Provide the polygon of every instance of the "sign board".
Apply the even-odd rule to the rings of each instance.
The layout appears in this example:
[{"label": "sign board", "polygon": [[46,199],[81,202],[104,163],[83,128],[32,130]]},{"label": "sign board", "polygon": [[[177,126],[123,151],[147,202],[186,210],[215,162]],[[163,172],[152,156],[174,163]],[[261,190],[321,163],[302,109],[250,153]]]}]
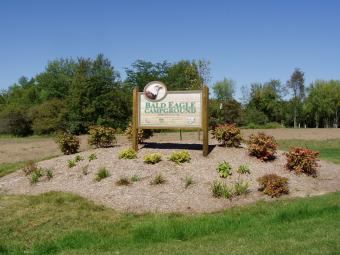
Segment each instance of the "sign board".
[{"label": "sign board", "polygon": [[134,89],[133,100],[133,134],[133,147],[136,151],[138,148],[138,140],[137,135],[138,129],[194,129],[203,130],[203,150],[205,157],[208,153],[208,113],[207,109],[208,105],[208,88],[204,86],[203,90],[181,91],[168,91],[164,83],[157,81],[153,81],[146,85],[143,92],[139,92],[137,87]]}]

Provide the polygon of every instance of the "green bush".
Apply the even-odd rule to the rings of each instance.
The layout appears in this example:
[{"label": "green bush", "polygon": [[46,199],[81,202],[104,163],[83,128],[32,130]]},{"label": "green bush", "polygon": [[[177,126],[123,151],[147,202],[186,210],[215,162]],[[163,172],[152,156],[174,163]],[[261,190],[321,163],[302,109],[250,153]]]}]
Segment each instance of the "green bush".
[{"label": "green bush", "polygon": [[170,160],[176,163],[177,164],[188,162],[190,161],[191,157],[188,151],[181,151],[177,152],[173,152],[170,157]]},{"label": "green bush", "polygon": [[[153,136],[153,130],[149,129],[138,129],[138,143],[142,143],[147,139],[148,139]],[[128,140],[132,140],[132,123],[130,122],[124,133],[127,137]]]},{"label": "green bush", "polygon": [[190,176],[186,176],[184,180],[185,182],[185,188],[187,188],[192,185],[194,184],[193,178]]},{"label": "green bush", "polygon": [[114,128],[101,126],[91,126],[89,130],[89,137],[88,141],[90,145],[100,148],[110,147],[112,146],[116,143],[115,130]]},{"label": "green bush", "polygon": [[48,180],[51,180],[53,177],[53,173],[52,169],[46,169],[46,176]]},{"label": "green bush", "polygon": [[248,165],[240,165],[237,171],[239,174],[250,174],[250,170]]},{"label": "green bush", "polygon": [[43,176],[42,169],[39,168],[37,169],[36,170],[32,172],[31,177],[31,184],[37,184],[35,183],[39,182],[40,178]]},{"label": "green bush", "polygon": [[220,162],[217,168],[218,174],[219,172],[220,177],[225,178],[226,178],[232,174],[232,168],[230,164],[228,162],[224,161],[222,162]]},{"label": "green bush", "polygon": [[212,186],[212,192],[214,197],[219,198],[223,197],[228,199],[232,197],[232,191],[227,185],[223,183],[218,181],[214,181],[213,185]]},{"label": "green bush", "polygon": [[60,150],[65,154],[67,155],[69,154],[73,154],[78,152],[80,144],[79,139],[77,136],[71,134],[65,133],[57,136],[56,141],[59,146]]},{"label": "green bush", "polygon": [[250,155],[258,158],[264,161],[274,159],[278,144],[277,143],[273,136],[269,136],[264,133],[261,132],[257,134],[253,134],[249,137],[248,146],[248,150]]},{"label": "green bush", "polygon": [[287,158],[286,168],[291,171],[293,171],[298,174],[304,173],[308,175],[312,175],[314,177],[318,176],[317,175],[317,169],[318,165],[317,160],[318,160],[319,152],[318,151],[314,151],[306,148],[297,147],[295,148],[291,148],[288,153],[285,153],[285,154]]},{"label": "green bush", "polygon": [[[9,134],[11,134],[15,136],[26,136],[32,134],[31,123],[30,119],[27,115],[26,110],[21,107],[17,108],[18,107],[15,103],[15,105],[10,105],[5,108],[1,111],[0,112],[0,133]],[[1,108],[1,103],[0,106]]]},{"label": "green bush", "polygon": [[134,149],[130,148],[123,150],[119,153],[119,159],[133,159],[137,158],[137,153]]},{"label": "green bush", "polygon": [[68,167],[71,168],[76,166],[76,161],[71,159],[69,160],[68,161]]},{"label": "green bush", "polygon": [[78,162],[84,160],[84,158],[82,156],[78,155],[77,155],[74,160],[76,161],[74,162]]},{"label": "green bush", "polygon": [[101,168],[97,171],[95,180],[99,182],[100,181],[105,178],[109,177],[109,173],[107,169],[104,167]]},{"label": "green bush", "polygon": [[268,195],[272,197],[278,197],[282,195],[283,194],[288,194],[289,192],[288,183],[288,179],[284,177],[279,176],[275,174],[268,174],[261,177],[256,180],[259,182],[260,186],[260,191],[263,191],[263,193]]},{"label": "green bush", "polygon": [[231,147],[239,147],[242,141],[242,138],[240,129],[234,124],[223,124],[225,125],[220,125],[216,127],[213,131],[213,137],[218,141],[224,146]]},{"label": "green bush", "polygon": [[141,180],[141,178],[137,175],[133,175],[131,178],[131,182],[136,182]]},{"label": "green bush", "polygon": [[94,154],[89,155],[88,160],[91,161],[97,159],[97,158],[96,154],[92,153]]},{"label": "green bush", "polygon": [[234,186],[234,194],[236,195],[240,195],[248,193],[249,184],[248,182],[238,181],[237,181]]},{"label": "green bush", "polygon": [[146,155],[144,158],[144,162],[148,164],[155,164],[161,161],[161,157],[162,157],[160,153],[153,153]]},{"label": "green bush", "polygon": [[152,185],[156,185],[163,184],[167,181],[166,180],[161,174],[157,174],[151,182],[150,184]]}]

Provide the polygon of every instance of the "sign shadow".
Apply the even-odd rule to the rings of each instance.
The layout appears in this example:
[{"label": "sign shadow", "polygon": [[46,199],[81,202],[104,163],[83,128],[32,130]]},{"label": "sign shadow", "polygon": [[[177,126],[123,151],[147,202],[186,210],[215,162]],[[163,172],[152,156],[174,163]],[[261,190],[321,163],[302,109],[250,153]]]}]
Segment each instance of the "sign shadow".
[{"label": "sign shadow", "polygon": [[[191,150],[201,150],[203,149],[203,145],[202,144],[190,143],[166,143],[148,142],[144,142],[142,148],[155,149],[172,149]],[[209,145],[208,148],[208,154],[217,146],[215,145]]]}]

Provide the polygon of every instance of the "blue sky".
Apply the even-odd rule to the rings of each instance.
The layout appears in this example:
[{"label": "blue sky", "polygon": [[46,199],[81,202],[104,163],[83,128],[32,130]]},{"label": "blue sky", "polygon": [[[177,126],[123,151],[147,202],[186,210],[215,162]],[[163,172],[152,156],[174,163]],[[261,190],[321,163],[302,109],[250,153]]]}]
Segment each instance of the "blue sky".
[{"label": "blue sky", "polygon": [[295,67],[300,67],[306,74],[306,79],[308,83],[316,79],[340,79],[340,1],[334,0],[287,0],[219,1],[215,0],[205,1],[176,0],[160,1],[137,0],[115,1],[84,1],[68,0],[43,1],[33,0],[29,1],[1,0],[0,5],[0,89],[6,89],[22,75],[31,77],[43,70],[49,60],[68,57],[95,57],[98,53],[102,53],[111,60],[114,67],[125,77],[124,69],[137,59],[143,59],[155,62],[164,60],[173,61],[184,59],[205,59],[211,61],[212,83],[225,77],[235,79],[238,89],[243,85],[248,85],[252,82],[264,82],[274,78],[286,82]]}]

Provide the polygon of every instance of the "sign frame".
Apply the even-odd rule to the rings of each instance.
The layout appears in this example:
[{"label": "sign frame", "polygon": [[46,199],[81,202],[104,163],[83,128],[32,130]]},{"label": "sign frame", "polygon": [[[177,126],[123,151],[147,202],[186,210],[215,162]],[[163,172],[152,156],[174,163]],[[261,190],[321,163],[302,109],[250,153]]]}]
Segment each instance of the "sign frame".
[{"label": "sign frame", "polygon": [[175,91],[167,91],[168,94],[180,94],[201,93],[201,127],[171,126],[162,127],[156,126],[143,126],[139,124],[140,114],[139,108],[140,106],[140,96],[144,92],[139,92],[139,88],[135,87],[133,91],[133,106],[132,129],[132,148],[136,151],[138,151],[138,129],[163,129],[186,130],[198,130],[203,132],[203,156],[208,156],[209,150],[209,132],[208,128],[209,118],[208,109],[209,89],[207,86],[203,86],[202,90]]}]

